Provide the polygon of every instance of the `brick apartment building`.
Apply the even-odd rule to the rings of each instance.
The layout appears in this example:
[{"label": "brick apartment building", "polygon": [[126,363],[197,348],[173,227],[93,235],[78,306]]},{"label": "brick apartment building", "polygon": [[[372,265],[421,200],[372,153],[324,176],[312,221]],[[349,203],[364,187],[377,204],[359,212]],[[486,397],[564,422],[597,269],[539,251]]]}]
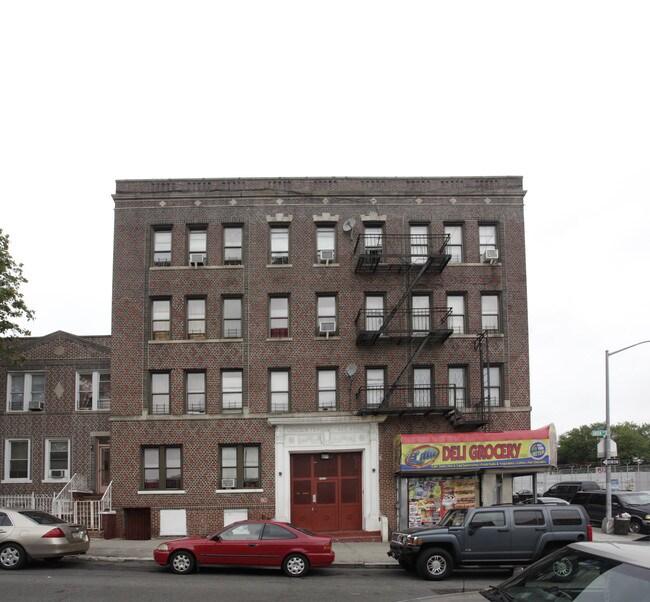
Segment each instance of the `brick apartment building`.
[{"label": "brick apartment building", "polygon": [[51,512],[53,496],[60,493],[74,476],[76,491],[102,496],[110,483],[110,437],[109,420],[111,397],[111,336],[76,336],[59,330],[46,336],[21,338],[16,343],[15,352],[26,359],[17,367],[0,366],[0,390],[6,391],[6,401],[0,408],[0,447],[2,475],[0,482],[0,503],[18,504],[19,497],[33,494],[31,504]]},{"label": "brick apartment building", "polygon": [[[314,178],[167,180],[125,180],[116,183],[113,287],[111,441],[114,504],[118,510],[118,531],[128,537],[205,533],[239,517],[284,519],[317,531],[379,531],[439,516],[443,496],[487,504],[510,498],[512,475],[537,468],[458,462],[441,471],[434,462],[438,451],[425,450],[426,437],[449,442],[467,441],[490,454],[519,447],[496,442],[501,431],[526,431],[530,426],[528,336],[522,178],[518,177],[477,178]],[[530,449],[543,456],[553,433],[542,446],[535,431],[513,438],[535,440]],[[410,444],[408,460],[399,457]],[[447,459],[459,456],[453,445]]]}]

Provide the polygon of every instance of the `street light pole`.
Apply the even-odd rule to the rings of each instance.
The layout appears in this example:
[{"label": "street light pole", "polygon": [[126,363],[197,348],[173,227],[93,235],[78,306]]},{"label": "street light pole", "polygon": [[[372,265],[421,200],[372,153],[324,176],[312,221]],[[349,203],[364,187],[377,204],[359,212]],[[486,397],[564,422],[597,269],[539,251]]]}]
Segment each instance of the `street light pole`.
[{"label": "street light pole", "polygon": [[609,357],[629,349],[643,344],[650,343],[650,340],[645,340],[612,352],[605,350],[605,375],[606,395],[605,399],[606,403],[606,443],[605,447],[606,481],[606,525],[608,526],[612,518],[611,487],[611,467],[610,463],[611,457],[611,432],[610,409],[609,380]]}]

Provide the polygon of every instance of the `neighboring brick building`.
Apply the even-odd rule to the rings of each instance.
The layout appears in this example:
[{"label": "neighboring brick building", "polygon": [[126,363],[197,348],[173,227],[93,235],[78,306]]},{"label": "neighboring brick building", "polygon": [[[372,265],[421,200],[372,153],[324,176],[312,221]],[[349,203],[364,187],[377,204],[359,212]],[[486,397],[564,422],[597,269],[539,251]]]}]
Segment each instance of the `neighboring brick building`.
[{"label": "neighboring brick building", "polygon": [[111,336],[76,336],[60,330],[46,336],[17,339],[16,353],[26,358],[17,368],[0,366],[0,390],[6,391],[5,403],[0,408],[1,467],[0,500],[6,500],[5,496],[25,494],[58,494],[76,473],[77,490],[101,495],[110,483],[110,443],[109,420],[111,393],[110,369]]},{"label": "neighboring brick building", "polygon": [[[320,531],[378,530],[404,522],[428,486],[442,496],[433,469],[417,480],[401,474],[393,446],[397,435],[498,431],[530,428],[527,309],[522,178],[518,177],[478,178],[311,178],[118,181],[116,186],[112,338],[113,401],[111,409],[113,500],[118,510],[118,528],[128,537],[207,532],[237,517],[277,517]],[[482,503],[508,498],[513,471],[453,470],[458,493],[467,485]]]}]

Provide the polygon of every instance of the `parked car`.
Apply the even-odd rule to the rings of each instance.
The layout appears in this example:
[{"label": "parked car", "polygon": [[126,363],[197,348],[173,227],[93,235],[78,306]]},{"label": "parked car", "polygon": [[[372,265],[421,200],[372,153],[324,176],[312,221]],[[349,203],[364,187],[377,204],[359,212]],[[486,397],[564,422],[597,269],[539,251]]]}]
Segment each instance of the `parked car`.
[{"label": "parked car", "polygon": [[413,528],[397,531],[392,535],[388,555],[398,560],[401,567],[408,571],[417,571],[422,578],[440,581],[450,575],[454,568],[477,567],[483,568],[513,566],[531,563],[565,544],[577,541],[591,541],[593,532],[586,511],[580,506],[560,506],[539,504],[534,506],[504,505],[453,510],[446,513],[439,526]]},{"label": "parked car", "polygon": [[650,556],[647,543],[631,542],[581,542],[572,544],[547,556],[506,580],[501,585],[480,591],[416,598],[417,602],[470,602],[505,601],[585,600],[601,602],[608,600],[647,600],[650,580]]},{"label": "parked car", "polygon": [[524,504],[531,504],[536,503],[540,504],[563,505],[569,505],[569,502],[561,498],[553,497],[538,496],[535,501],[531,498],[527,499],[522,502]]},{"label": "parked car", "polygon": [[71,524],[60,518],[39,510],[25,509],[0,508],[0,568],[9,570],[22,568],[29,560],[45,560],[56,561],[67,555],[76,555],[85,554],[90,546],[90,540],[85,527],[81,525]]},{"label": "parked car", "polygon": [[575,494],[580,491],[601,489],[599,485],[596,481],[562,481],[552,486],[546,491],[543,494],[544,497],[558,497],[570,501]]},{"label": "parked car", "polygon": [[289,577],[300,577],[305,575],[310,567],[324,567],[332,564],[335,555],[332,549],[332,539],[328,536],[319,536],[299,527],[287,523],[264,520],[249,520],[233,523],[210,537],[193,537],[168,541],[161,544],[154,550],[154,559],[160,566],[168,566],[174,573],[181,574],[191,573],[201,566],[214,566],[219,565],[238,566],[279,567]]},{"label": "parked car", "polygon": [[[650,495],[642,492],[612,492],[611,498],[612,508],[612,517],[625,513],[630,515],[629,531],[633,533],[650,533]],[[583,491],[576,494],[572,499],[572,503],[582,505],[587,512],[592,523],[600,525],[605,517],[606,513],[606,493],[602,490],[595,491]]]}]

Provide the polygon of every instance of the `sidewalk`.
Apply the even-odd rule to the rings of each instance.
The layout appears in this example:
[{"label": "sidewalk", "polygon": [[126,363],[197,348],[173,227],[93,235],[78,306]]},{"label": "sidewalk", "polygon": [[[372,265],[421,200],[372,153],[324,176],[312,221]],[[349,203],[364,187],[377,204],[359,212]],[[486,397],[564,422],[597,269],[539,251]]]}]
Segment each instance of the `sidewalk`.
[{"label": "sidewalk", "polygon": [[[150,540],[141,540],[107,539],[92,538],[90,549],[86,555],[78,557],[93,560],[126,561],[141,560],[153,561],[153,551],[160,543],[175,538],[158,538]],[[387,556],[389,543],[350,542],[348,543],[334,543],[333,547],[336,557],[334,565],[352,566],[374,568],[389,568],[399,566],[397,561]],[[639,537],[631,534],[624,536],[604,533],[599,529],[594,528],[593,535],[594,541],[617,541],[622,542],[635,540]]]}]

